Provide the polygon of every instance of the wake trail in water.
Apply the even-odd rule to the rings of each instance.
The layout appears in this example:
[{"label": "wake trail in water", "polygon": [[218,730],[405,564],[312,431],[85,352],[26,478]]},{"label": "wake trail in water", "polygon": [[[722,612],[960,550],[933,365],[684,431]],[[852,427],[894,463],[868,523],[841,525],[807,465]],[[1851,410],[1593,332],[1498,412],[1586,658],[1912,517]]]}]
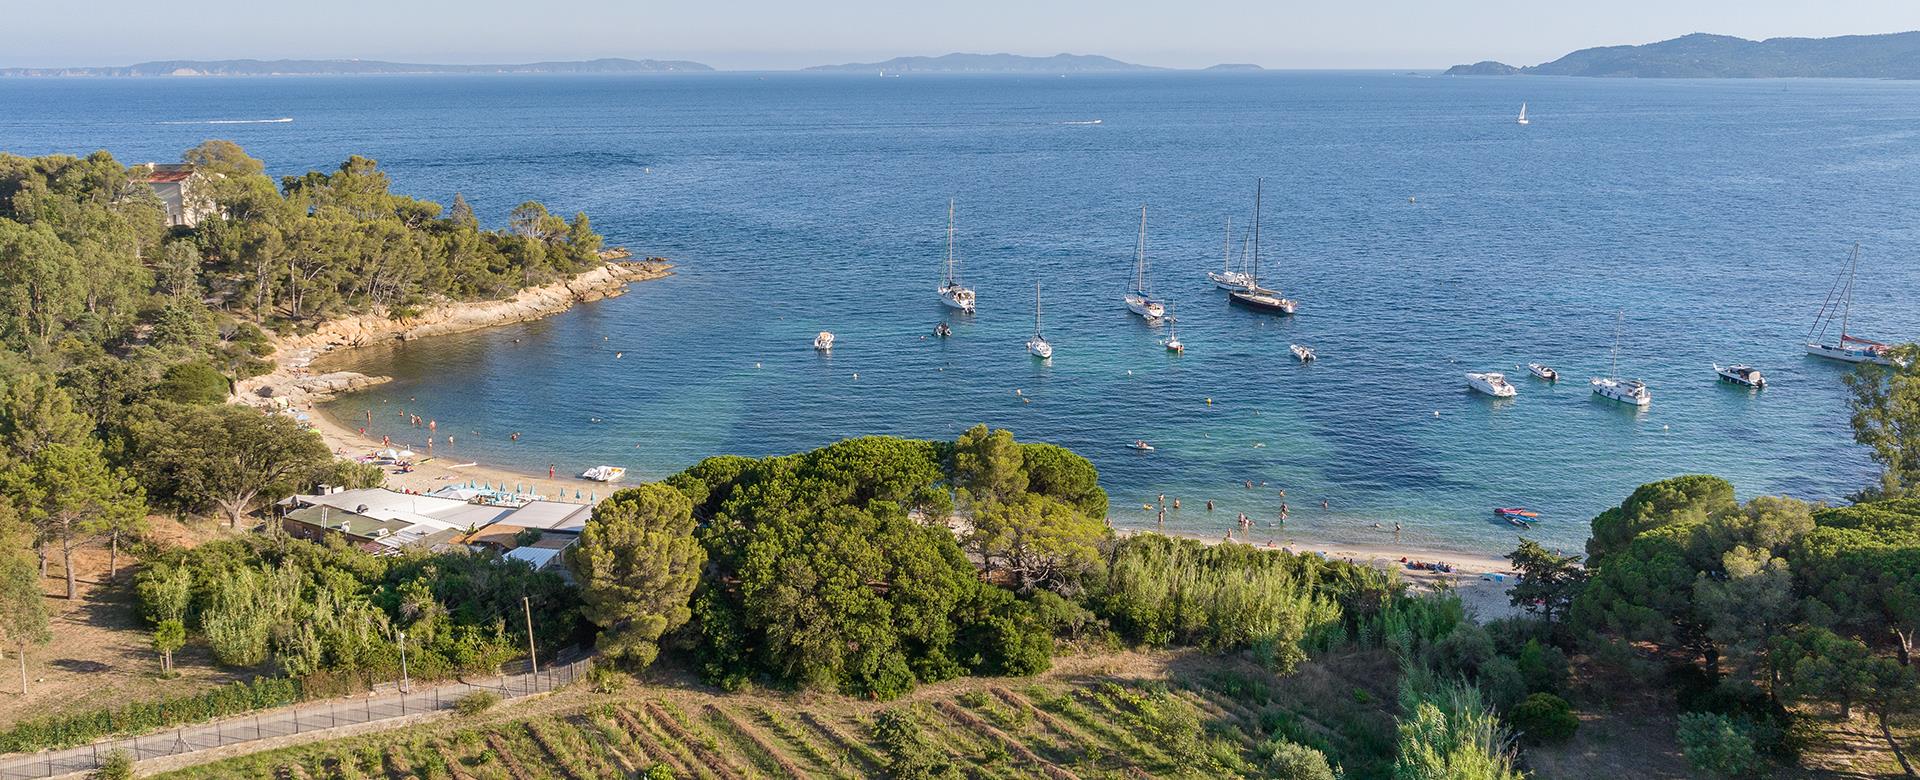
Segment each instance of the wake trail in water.
[{"label": "wake trail in water", "polygon": [[1100,119],[1092,119],[1094,120],[1074,121],[1065,121],[1059,122],[1056,124],[1065,125],[1100,125],[1104,121]]},{"label": "wake trail in water", "polygon": [[163,125],[221,125],[244,124],[271,124],[290,123],[294,121],[290,116],[280,118],[256,119],[227,119],[184,121],[163,121],[157,123]]}]

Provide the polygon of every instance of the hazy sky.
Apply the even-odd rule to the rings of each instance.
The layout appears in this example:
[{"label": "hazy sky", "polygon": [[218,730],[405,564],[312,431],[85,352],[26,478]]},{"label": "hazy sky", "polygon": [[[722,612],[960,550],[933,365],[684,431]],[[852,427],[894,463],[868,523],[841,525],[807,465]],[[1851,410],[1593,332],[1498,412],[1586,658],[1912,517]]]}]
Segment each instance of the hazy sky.
[{"label": "hazy sky", "polygon": [[1693,32],[1714,32],[1751,38],[1893,32],[1920,29],[1920,1],[1904,0],[1615,0],[1579,3],[1542,0],[977,0],[941,3],[924,0],[378,0],[5,0],[0,7],[7,31],[0,46],[0,66],[121,65],[152,59],[348,58],[473,63],[616,56],[693,59],[726,69],[775,69],[953,51],[1102,54],[1148,64],[1184,67],[1246,61],[1277,68],[1432,68],[1485,59],[1532,65],[1587,46],[1649,42]]}]

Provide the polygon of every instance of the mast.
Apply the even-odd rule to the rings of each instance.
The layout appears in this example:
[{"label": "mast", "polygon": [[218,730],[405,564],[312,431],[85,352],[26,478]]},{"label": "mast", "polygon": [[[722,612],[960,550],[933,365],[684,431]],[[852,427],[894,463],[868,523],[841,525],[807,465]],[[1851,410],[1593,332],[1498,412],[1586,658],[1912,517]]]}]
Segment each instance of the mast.
[{"label": "mast", "polygon": [[1145,281],[1145,270],[1146,264],[1144,251],[1146,238],[1146,215],[1147,207],[1144,203],[1141,208],[1141,219],[1137,245],[1136,268],[1136,277],[1134,281],[1134,290],[1144,298],[1146,294]]},{"label": "mast", "polygon": [[947,231],[947,249],[945,281],[946,286],[952,286],[955,282],[954,228],[954,199],[949,200],[949,225]]},{"label": "mast", "polygon": [[1617,362],[1620,334],[1623,317],[1623,310],[1616,311],[1616,328],[1610,366],[1609,378],[1618,379]]},{"label": "mast", "polygon": [[1857,273],[1858,244],[1856,241],[1851,252],[1848,273],[1848,278],[1844,291],[1842,315],[1842,326],[1841,345],[1843,349],[1849,338],[1850,312],[1852,291]]},{"label": "mast", "polygon": [[1041,286],[1039,282],[1036,282],[1035,305],[1035,335],[1040,337],[1041,331]]},{"label": "mast", "polygon": [[1231,273],[1231,232],[1232,222],[1230,214],[1225,221],[1225,229],[1223,233],[1223,273]]},{"label": "mast", "polygon": [[1249,283],[1254,287],[1258,288],[1258,270],[1259,246],[1261,219],[1263,183],[1263,178],[1256,178],[1256,204],[1252,248],[1249,266]]}]

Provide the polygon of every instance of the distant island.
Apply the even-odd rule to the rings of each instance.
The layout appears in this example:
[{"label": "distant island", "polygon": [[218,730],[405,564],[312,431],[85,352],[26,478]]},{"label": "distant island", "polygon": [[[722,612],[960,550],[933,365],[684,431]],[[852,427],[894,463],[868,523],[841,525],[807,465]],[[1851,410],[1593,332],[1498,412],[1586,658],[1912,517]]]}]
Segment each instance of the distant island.
[{"label": "distant island", "polygon": [[1246,63],[1221,63],[1206,68],[1203,70],[1214,72],[1236,72],[1243,71],[1247,72],[1262,71],[1266,70],[1261,66],[1256,64]]},{"label": "distant island", "polygon": [[714,69],[698,62],[669,60],[604,58],[595,60],[473,65],[404,63],[369,60],[171,60],[147,62],[121,67],[0,68],[0,77],[131,77],[351,75],[450,74],[601,74],[679,72],[708,72]]},{"label": "distant island", "polygon": [[1050,57],[1035,57],[1001,53],[993,54],[954,53],[936,57],[916,56],[898,57],[882,62],[813,66],[804,70],[815,72],[864,73],[1086,73],[1156,71],[1164,68],[1124,62],[1099,55],[1058,54]]},{"label": "distant island", "polygon": [[1920,31],[1887,34],[1845,36],[1829,38],[1777,38],[1755,41],[1729,36],[1698,33],[1652,44],[1599,47],[1580,50],[1540,65],[1518,67],[1493,61],[1453,66],[1444,75],[1544,75],[1643,78],[1849,78],[1920,79]]}]

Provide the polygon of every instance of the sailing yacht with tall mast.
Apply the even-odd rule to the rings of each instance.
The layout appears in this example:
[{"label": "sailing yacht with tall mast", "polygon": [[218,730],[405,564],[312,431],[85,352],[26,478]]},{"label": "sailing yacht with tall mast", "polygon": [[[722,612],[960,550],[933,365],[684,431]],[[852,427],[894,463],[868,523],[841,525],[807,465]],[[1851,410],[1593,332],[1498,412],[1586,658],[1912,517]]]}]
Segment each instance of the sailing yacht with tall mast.
[{"label": "sailing yacht with tall mast", "polygon": [[1036,281],[1034,316],[1035,320],[1034,333],[1026,342],[1026,350],[1033,356],[1042,360],[1050,360],[1053,354],[1053,347],[1047,339],[1043,336],[1041,326],[1041,291],[1040,284]]},{"label": "sailing yacht with tall mast", "polygon": [[1247,282],[1243,289],[1229,291],[1229,302],[1262,312],[1291,315],[1297,311],[1297,302],[1281,296],[1278,291],[1262,288],[1259,284],[1259,244],[1261,221],[1263,179],[1257,179],[1252,248],[1248,258],[1246,274]]},{"label": "sailing yacht with tall mast", "polygon": [[[1847,265],[1841,270],[1808,333],[1805,348],[1809,355],[1851,363],[1869,363],[1889,366],[1894,364],[1889,345],[1852,336],[1850,332],[1850,311],[1857,270],[1859,244],[1855,243]],[[1835,319],[1839,320],[1840,332],[1837,342],[1827,342],[1827,334]]]},{"label": "sailing yacht with tall mast", "polygon": [[970,314],[975,311],[976,299],[975,290],[960,283],[958,272],[958,263],[955,252],[954,201],[950,199],[949,206],[949,224],[947,230],[947,249],[943,279],[939,292],[943,302],[947,306]]},{"label": "sailing yacht with tall mast", "polygon": [[1231,266],[1232,261],[1231,244],[1232,220],[1230,216],[1226,218],[1225,234],[1223,238],[1223,266],[1220,272],[1208,272],[1207,277],[1220,289],[1230,291],[1247,289],[1251,284],[1251,279],[1245,271],[1234,271]]},{"label": "sailing yacht with tall mast", "polygon": [[1134,275],[1124,299],[1129,310],[1152,322],[1165,317],[1165,308],[1163,303],[1155,299],[1149,294],[1146,279],[1147,268],[1145,251],[1146,235],[1146,204],[1141,206],[1141,218],[1134,271]]},{"label": "sailing yacht with tall mast", "polygon": [[1617,312],[1615,337],[1608,377],[1591,379],[1590,383],[1595,394],[1608,399],[1641,407],[1649,405],[1651,400],[1651,394],[1645,383],[1639,379],[1623,380],[1618,377],[1617,364],[1620,330],[1623,319],[1623,312]]}]

